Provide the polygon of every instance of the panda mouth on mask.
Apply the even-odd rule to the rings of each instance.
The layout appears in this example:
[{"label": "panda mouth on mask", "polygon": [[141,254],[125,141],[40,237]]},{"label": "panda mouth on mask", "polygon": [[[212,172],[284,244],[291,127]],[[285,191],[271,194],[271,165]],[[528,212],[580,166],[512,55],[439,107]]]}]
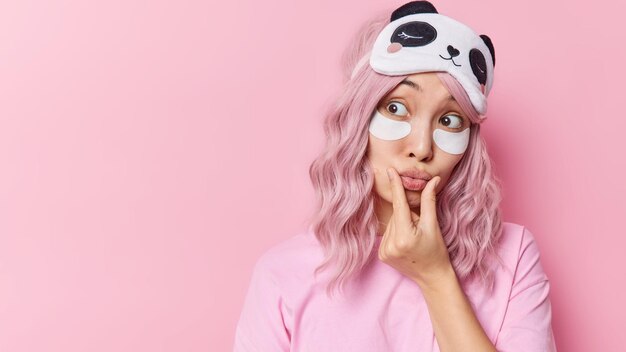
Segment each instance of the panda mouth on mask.
[{"label": "panda mouth on mask", "polygon": [[451,45],[448,45],[447,50],[450,55],[450,58],[446,58],[442,56],[439,54],[440,57],[445,60],[452,60],[453,64],[460,67],[462,65],[454,63],[454,57],[458,56],[460,53],[460,51],[456,49]]}]

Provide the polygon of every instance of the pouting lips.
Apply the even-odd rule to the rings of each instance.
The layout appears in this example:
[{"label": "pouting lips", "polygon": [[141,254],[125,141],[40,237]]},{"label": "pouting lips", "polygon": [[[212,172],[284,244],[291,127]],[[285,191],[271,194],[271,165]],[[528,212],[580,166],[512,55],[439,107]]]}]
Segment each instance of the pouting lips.
[{"label": "pouting lips", "polygon": [[402,182],[404,187],[409,190],[415,191],[419,191],[423,189],[426,185],[428,181],[421,179],[417,179],[409,177],[403,176],[401,176]]}]

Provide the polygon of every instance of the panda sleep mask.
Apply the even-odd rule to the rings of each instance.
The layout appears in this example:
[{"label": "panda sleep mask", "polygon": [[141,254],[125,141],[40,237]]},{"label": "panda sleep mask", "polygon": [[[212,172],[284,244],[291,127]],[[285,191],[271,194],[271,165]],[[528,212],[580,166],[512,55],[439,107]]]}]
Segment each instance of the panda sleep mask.
[{"label": "panda sleep mask", "polygon": [[412,1],[398,8],[392,14],[389,22],[377,36],[371,51],[358,62],[352,73],[353,78],[367,60],[374,71],[381,74],[393,76],[434,71],[445,71],[451,74],[461,85],[468,95],[472,104],[478,113],[484,117],[487,110],[487,97],[492,88],[495,63],[495,51],[490,38],[485,34],[478,35],[469,27],[449,17],[439,14],[433,5],[427,1]]}]

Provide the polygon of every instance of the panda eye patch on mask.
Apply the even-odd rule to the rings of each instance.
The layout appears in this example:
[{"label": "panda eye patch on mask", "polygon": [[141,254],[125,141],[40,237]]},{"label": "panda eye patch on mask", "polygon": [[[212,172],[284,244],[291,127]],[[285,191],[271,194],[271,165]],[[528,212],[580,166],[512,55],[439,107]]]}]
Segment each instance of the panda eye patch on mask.
[{"label": "panda eye patch on mask", "polygon": [[[369,126],[369,132],[377,138],[390,141],[395,140],[399,140],[409,135],[412,127],[410,122],[404,121],[396,121],[385,116],[376,109],[371,118]],[[433,132],[433,139],[440,149],[450,154],[463,154],[469,143],[470,129],[469,127],[460,132],[452,132],[441,129],[435,129]]]}]

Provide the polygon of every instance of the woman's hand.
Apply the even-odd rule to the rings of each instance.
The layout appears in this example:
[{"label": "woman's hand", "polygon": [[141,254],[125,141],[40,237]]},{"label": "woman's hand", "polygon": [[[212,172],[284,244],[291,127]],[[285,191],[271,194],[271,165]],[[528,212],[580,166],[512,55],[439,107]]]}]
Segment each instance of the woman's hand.
[{"label": "woman's hand", "polygon": [[408,204],[402,182],[400,177],[395,169],[389,167],[387,171],[389,176],[393,200],[393,211],[386,228],[377,254],[380,260],[416,281],[420,286],[434,283],[452,270],[449,254],[440,229],[436,214],[436,196],[435,187],[441,178],[437,176],[428,181],[421,194],[420,215],[412,211]]}]

